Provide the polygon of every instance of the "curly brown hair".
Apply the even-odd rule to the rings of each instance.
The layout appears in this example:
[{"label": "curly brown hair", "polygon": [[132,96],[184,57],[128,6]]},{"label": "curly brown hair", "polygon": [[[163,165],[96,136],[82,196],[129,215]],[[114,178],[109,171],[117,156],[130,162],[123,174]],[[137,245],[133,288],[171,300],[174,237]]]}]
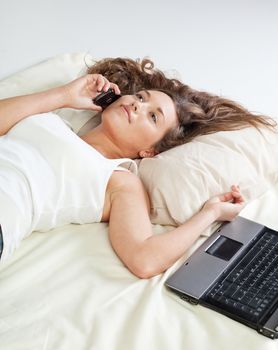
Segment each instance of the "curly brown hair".
[{"label": "curly brown hair", "polygon": [[157,90],[165,93],[171,97],[175,104],[179,122],[179,126],[171,130],[157,143],[154,146],[156,152],[160,152],[165,151],[173,147],[189,142],[198,136],[203,135],[210,134],[221,131],[229,131],[242,129],[248,127],[254,127],[258,129],[261,127],[265,127],[275,130],[277,123],[270,117],[263,115],[252,113],[237,103],[231,100],[205,92],[194,90],[177,79],[167,77],[165,73],[155,67],[153,62],[149,59],[145,58],[142,60],[133,60],[129,58],[106,58],[98,62],[88,69],[88,73],[96,73],[104,75],[110,81],[117,84],[120,88],[122,94],[133,94],[141,90]]},{"label": "curly brown hair", "polygon": [[250,112],[239,104],[231,100],[204,92],[195,90],[185,85],[169,91],[160,90],[170,96],[173,100],[175,104],[179,121],[179,126],[169,131],[154,147],[157,153],[165,151],[173,147],[187,143],[191,141],[195,138],[202,135],[206,135],[222,131],[231,131],[238,130],[249,127],[256,127],[259,131],[261,127],[265,127],[277,132],[276,128],[277,124],[275,120],[267,116],[256,114]]},{"label": "curly brown hair", "polygon": [[179,86],[183,84],[177,79],[170,79],[160,70],[156,69],[153,62],[147,58],[140,60],[133,60],[129,58],[106,58],[97,62],[87,70],[89,74],[95,74],[93,73],[101,74],[106,77],[109,81],[118,85],[123,95],[136,93],[141,90],[155,90],[159,88],[167,90],[173,86]]}]

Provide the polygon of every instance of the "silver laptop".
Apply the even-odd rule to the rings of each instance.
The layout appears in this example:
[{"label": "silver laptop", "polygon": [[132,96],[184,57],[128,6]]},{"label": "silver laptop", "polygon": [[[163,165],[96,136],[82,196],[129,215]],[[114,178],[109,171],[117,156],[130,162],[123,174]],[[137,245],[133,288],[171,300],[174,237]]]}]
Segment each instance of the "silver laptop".
[{"label": "silver laptop", "polygon": [[166,285],[181,296],[185,300],[194,304],[199,304],[210,308],[246,325],[256,330],[261,334],[273,339],[278,338],[278,232],[239,216],[231,222],[225,223],[208,238],[174,274],[166,281]]}]

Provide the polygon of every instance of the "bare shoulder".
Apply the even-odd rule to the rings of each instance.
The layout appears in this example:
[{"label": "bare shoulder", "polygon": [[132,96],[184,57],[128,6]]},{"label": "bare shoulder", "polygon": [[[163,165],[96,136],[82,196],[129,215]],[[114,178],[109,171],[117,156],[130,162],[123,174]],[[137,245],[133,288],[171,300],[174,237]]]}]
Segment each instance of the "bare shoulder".
[{"label": "bare shoulder", "polygon": [[147,208],[149,212],[150,206],[149,197],[140,178],[136,175],[130,172],[122,171],[114,171],[109,180],[106,190],[104,208],[103,212],[102,221],[109,221],[110,213],[113,204],[120,203],[129,202],[143,203]]},{"label": "bare shoulder", "polygon": [[136,175],[130,172],[124,171],[114,171],[110,178],[108,185],[108,188],[109,192],[114,192],[119,190],[122,191],[136,191],[140,190],[145,191],[143,184],[140,178]]}]

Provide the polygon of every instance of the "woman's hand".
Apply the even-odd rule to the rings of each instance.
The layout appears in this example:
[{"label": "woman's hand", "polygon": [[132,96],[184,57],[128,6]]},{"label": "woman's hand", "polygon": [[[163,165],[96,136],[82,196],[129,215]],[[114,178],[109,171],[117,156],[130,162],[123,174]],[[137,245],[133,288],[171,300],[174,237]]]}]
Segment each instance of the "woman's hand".
[{"label": "woman's hand", "polygon": [[88,74],[65,85],[57,87],[44,91],[27,95],[19,96],[0,100],[0,136],[5,134],[16,124],[23,119],[29,116],[42,113],[46,113],[58,109],[67,107],[77,109],[85,109],[98,111],[102,111],[101,107],[94,104],[92,100],[94,98],[101,92],[106,91],[111,87],[117,95],[121,93],[117,85],[109,82],[106,78],[99,74]]},{"label": "woman's hand", "polygon": [[77,109],[86,109],[98,111],[102,111],[101,107],[94,104],[92,100],[101,92],[106,92],[110,87],[114,90],[116,94],[120,94],[120,88],[115,84],[111,83],[103,76],[99,74],[87,74],[61,87],[64,92],[65,103],[65,107]]},{"label": "woman's hand", "polygon": [[238,186],[231,186],[231,191],[224,194],[213,197],[206,202],[201,210],[212,209],[215,213],[217,221],[231,221],[238,215],[245,205],[245,201],[241,194]]}]

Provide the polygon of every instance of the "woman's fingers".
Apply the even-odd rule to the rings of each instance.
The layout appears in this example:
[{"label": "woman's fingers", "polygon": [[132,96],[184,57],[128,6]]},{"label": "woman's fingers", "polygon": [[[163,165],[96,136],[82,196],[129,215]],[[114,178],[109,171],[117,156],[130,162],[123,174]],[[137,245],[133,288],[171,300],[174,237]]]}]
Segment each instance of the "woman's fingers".
[{"label": "woman's fingers", "polygon": [[120,95],[121,93],[121,92],[117,84],[111,83],[110,82],[110,87],[113,89],[116,94]]},{"label": "woman's fingers", "polygon": [[239,192],[240,191],[240,187],[237,185],[232,185],[231,188],[232,191],[238,191]]},{"label": "woman's fingers", "polygon": [[98,74],[89,74],[89,78],[88,87],[91,91],[104,92],[108,91],[110,88],[113,89],[116,94],[121,94],[121,92],[117,84],[112,83],[106,78],[102,75]]},{"label": "woman's fingers", "polygon": [[120,94],[121,93],[119,88],[116,84],[109,82],[109,80],[102,76],[99,76],[98,80],[97,81],[97,90],[99,91],[103,91],[105,92],[109,90],[110,88],[113,89],[116,94]]},{"label": "woman's fingers", "polygon": [[219,195],[219,200],[225,202],[233,200],[233,197],[232,192],[228,192],[221,195]]},{"label": "woman's fingers", "polygon": [[234,198],[234,202],[237,203],[243,203],[245,201],[243,196],[238,192],[234,192],[236,191],[232,192],[232,194]]},{"label": "woman's fingers", "polygon": [[228,202],[228,201],[236,203],[240,203],[244,202],[244,198],[243,197],[239,192],[235,191],[230,191],[232,192],[228,192],[219,196],[219,200],[224,202]]},{"label": "woman's fingers", "polygon": [[103,76],[102,75],[98,75],[97,78],[96,83],[96,87],[98,92],[105,91],[107,91],[109,89],[110,85],[109,81]]},{"label": "woman's fingers", "polygon": [[240,192],[240,187],[237,185],[232,185],[231,188],[232,192],[231,190],[233,197],[234,195],[234,199],[235,203],[243,203],[245,201],[243,197]]}]

